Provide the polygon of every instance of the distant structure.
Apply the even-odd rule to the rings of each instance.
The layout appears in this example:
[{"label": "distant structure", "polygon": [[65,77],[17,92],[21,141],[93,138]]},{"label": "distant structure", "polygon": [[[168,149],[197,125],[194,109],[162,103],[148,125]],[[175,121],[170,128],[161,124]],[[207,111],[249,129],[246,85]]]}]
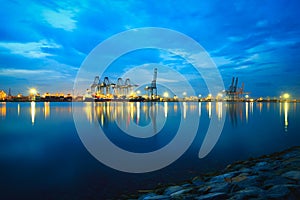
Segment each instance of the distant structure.
[{"label": "distant structure", "polygon": [[225,90],[226,96],[228,101],[229,100],[239,100],[244,97],[242,96],[249,93],[244,92],[244,83],[242,83],[242,85],[239,89],[238,86],[238,77],[233,77],[232,80],[231,84],[227,90]]},{"label": "distant structure", "polygon": [[2,90],[0,90],[0,101],[2,101],[6,100],[7,96],[7,94]]},{"label": "distant structure", "polygon": [[124,82],[122,78],[118,78],[116,83],[111,82],[109,78],[108,77],[104,77],[103,81],[101,81],[99,76],[96,76],[93,83],[91,84],[90,89],[88,92],[91,97],[94,98],[100,99],[101,98],[124,98],[132,94],[134,87],[135,87],[139,86],[135,84],[132,84],[129,78],[126,78]]},{"label": "distant structure", "polygon": [[157,98],[157,89],[156,85],[157,75],[157,68],[154,69],[153,79],[150,86],[146,86],[145,90],[148,91],[148,96],[150,96],[150,99],[153,100]]}]

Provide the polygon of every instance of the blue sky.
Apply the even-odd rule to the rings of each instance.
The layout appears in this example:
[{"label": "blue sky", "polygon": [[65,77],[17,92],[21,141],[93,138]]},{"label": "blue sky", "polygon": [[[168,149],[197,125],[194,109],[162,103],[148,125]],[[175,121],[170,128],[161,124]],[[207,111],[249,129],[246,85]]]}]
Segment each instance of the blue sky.
[{"label": "blue sky", "polygon": [[[13,94],[22,93],[27,95],[29,87],[36,87],[41,93],[61,91],[66,93],[71,92],[77,72],[87,55],[101,42],[117,33],[133,28],[148,27],[161,27],[175,30],[183,33],[194,39],[205,48],[219,69],[226,87],[230,86],[231,76],[238,76],[240,80],[245,83],[245,90],[251,92],[251,96],[278,96],[284,92],[289,92],[294,97],[300,98],[300,16],[299,12],[300,2],[283,0],[239,1],[124,1],[37,1],[15,0],[13,1],[1,1],[0,16],[0,90],[12,89]],[[187,76],[193,86],[197,88],[196,92],[204,94],[207,92],[203,86],[203,81],[192,77],[194,71],[185,65],[181,58],[162,51],[146,50],[125,55],[116,61],[108,71],[107,75],[115,79],[132,67],[152,63],[162,63],[174,69],[178,69],[180,73]],[[140,76],[150,82],[152,78],[152,70]],[[182,85],[178,80],[178,88]]]}]

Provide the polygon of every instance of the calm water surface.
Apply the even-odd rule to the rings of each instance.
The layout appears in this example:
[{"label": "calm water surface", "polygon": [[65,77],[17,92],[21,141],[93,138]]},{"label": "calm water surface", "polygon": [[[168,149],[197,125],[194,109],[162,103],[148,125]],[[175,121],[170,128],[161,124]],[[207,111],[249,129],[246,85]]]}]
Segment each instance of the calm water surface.
[{"label": "calm water surface", "polygon": [[[289,147],[300,145],[300,104],[294,103],[226,103],[215,102],[165,103],[116,102],[104,103],[75,103],[74,106],[82,111],[82,115],[91,125],[100,124],[110,141],[125,150],[138,153],[151,152],[164,147],[175,137],[181,120],[194,120],[196,115],[199,119],[199,126],[197,134],[192,144],[182,157],[169,166],[157,171],[143,174],[133,174],[117,171],[102,164],[93,157],[86,149],[79,138],[74,124],[71,103],[52,103],[0,103],[0,199],[98,199],[115,198],[121,194],[136,192],[137,190],[153,188],[159,183],[174,183],[183,181],[205,172],[221,169],[231,162],[283,150]],[[206,157],[199,159],[198,154],[205,137],[210,121],[215,117],[220,121],[225,120],[222,133],[217,137],[217,141],[213,148]],[[128,134],[135,126],[144,127],[146,131],[140,133],[140,137],[134,137]],[[185,131],[189,134],[189,129]]]}]

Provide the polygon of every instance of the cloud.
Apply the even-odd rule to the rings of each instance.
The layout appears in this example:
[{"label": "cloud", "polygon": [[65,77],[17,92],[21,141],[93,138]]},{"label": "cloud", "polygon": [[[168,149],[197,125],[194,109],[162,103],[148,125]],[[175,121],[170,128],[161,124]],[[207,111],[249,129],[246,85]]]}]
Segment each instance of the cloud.
[{"label": "cloud", "polygon": [[22,69],[6,68],[0,68],[0,75],[5,76],[16,76],[33,75],[45,75],[49,73],[53,73],[53,71],[49,70],[36,70]]},{"label": "cloud", "polygon": [[73,31],[75,28],[76,30],[76,23],[77,21],[72,18],[76,15],[71,11],[69,10],[58,9],[57,11],[48,9],[45,9],[42,14],[46,22],[53,26],[55,28],[59,28],[63,29],[67,31]]},{"label": "cloud", "polygon": [[15,42],[0,42],[0,47],[4,48],[9,50],[11,54],[15,54],[30,58],[41,58],[45,57],[52,56],[52,54],[44,52],[43,49],[54,49],[61,48],[61,46],[53,42],[45,40],[41,40],[38,42],[19,43]]}]

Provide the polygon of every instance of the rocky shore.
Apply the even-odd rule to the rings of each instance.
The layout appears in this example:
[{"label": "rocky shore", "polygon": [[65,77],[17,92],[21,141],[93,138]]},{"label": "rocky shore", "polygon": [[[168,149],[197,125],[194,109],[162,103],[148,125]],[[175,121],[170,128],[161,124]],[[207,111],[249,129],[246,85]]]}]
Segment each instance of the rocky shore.
[{"label": "rocky shore", "polygon": [[291,148],[282,152],[276,153],[269,155],[262,156],[258,158],[251,158],[245,161],[239,161],[227,166],[224,170],[214,173],[207,174],[196,177],[181,184],[157,187],[156,189],[144,191],[139,191],[137,195],[122,196],[121,199],[155,200],[160,199],[196,199],[200,200],[217,199],[295,199],[300,199],[300,146]]}]

